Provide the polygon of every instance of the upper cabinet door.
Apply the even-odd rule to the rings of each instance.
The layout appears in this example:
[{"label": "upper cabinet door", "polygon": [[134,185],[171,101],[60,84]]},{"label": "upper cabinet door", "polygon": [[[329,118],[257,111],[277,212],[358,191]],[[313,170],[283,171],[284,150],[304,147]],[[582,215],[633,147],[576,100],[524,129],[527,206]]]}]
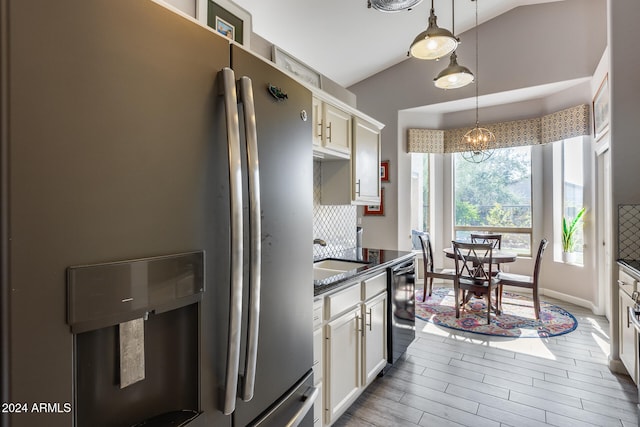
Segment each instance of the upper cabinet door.
[{"label": "upper cabinet door", "polygon": [[378,127],[358,117],[354,119],[354,148],[352,153],[353,193],[353,200],[357,202],[363,202],[380,203],[380,131]]},{"label": "upper cabinet door", "polygon": [[323,146],[323,125],[322,108],[323,102],[319,99],[314,96],[312,100],[312,110],[313,132],[313,144],[314,148]]},{"label": "upper cabinet door", "polygon": [[328,103],[324,103],[323,110],[323,118],[324,146],[329,149],[348,154],[351,152],[351,140],[352,136],[351,127],[352,119],[350,114]]}]

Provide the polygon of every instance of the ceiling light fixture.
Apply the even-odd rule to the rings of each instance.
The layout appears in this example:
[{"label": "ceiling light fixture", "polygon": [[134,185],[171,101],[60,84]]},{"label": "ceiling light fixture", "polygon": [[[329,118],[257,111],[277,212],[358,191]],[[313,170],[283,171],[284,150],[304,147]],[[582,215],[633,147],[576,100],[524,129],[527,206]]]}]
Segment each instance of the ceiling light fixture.
[{"label": "ceiling light fixture", "polygon": [[417,36],[412,43],[410,47],[409,54],[415,58],[428,60],[437,59],[450,54],[455,50],[458,45],[459,41],[452,33],[447,30],[437,26],[437,18],[434,11],[434,0],[432,0],[430,15],[428,21],[428,28]]},{"label": "ceiling light fixture", "polygon": [[457,56],[455,52],[453,52],[450,57],[450,62],[449,66],[439,73],[434,80],[435,86],[442,89],[452,89],[464,87],[474,81],[474,76],[468,68],[461,66],[457,63]]},{"label": "ceiling light fixture", "polygon": [[478,0],[470,0],[476,2],[475,28],[476,38],[476,120],[475,127],[466,133],[463,137],[461,142],[467,149],[461,153],[462,157],[466,160],[473,163],[479,163],[491,157],[493,153],[493,149],[489,148],[497,141],[495,135],[489,130],[479,126],[479,111],[478,98],[479,100],[478,77],[479,71],[478,64],[479,60],[478,49]]},{"label": "ceiling light fixture", "polygon": [[368,0],[368,7],[384,12],[395,12],[407,9],[410,9],[415,6],[422,2],[422,0]]},{"label": "ceiling light fixture", "polygon": [[[452,89],[464,87],[474,81],[474,74],[467,68],[458,64],[456,50],[450,55],[450,63],[444,70],[440,72],[434,80],[435,86],[442,89]],[[455,37],[455,11],[454,0],[452,0],[452,33]]]}]

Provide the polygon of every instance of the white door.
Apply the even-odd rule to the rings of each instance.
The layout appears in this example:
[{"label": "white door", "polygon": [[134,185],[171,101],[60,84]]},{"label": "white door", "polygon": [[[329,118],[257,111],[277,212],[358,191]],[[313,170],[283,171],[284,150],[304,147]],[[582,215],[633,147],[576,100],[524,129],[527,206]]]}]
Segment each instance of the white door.
[{"label": "white door", "polygon": [[[603,310],[606,317],[611,323],[611,302],[612,270],[611,261],[612,257],[611,250],[611,225],[612,205],[611,182],[610,157],[610,151],[607,149],[600,154],[597,158],[597,214],[598,216],[597,231],[598,289],[598,305],[602,314]],[[605,141],[600,141],[599,145]]]},{"label": "white door", "polygon": [[327,324],[327,353],[328,361],[325,374],[327,391],[327,418],[326,422],[332,423],[348,408],[358,395],[360,385],[361,331],[361,307],[359,305],[350,311]]},{"label": "white door", "polygon": [[634,382],[637,381],[636,363],[637,353],[637,333],[635,327],[630,322],[628,309],[634,305],[634,302],[624,291],[620,290],[619,297],[619,356],[624,365]]},{"label": "white door", "polygon": [[354,122],[354,137],[353,144],[354,148],[352,162],[353,167],[352,171],[353,175],[353,199],[357,201],[364,201],[373,204],[380,204],[380,132],[375,126],[357,117]]},{"label": "white door", "polygon": [[365,303],[363,307],[364,309],[365,328],[364,341],[364,376],[363,381],[365,385],[369,384],[386,365],[387,361],[386,348],[386,327],[387,323],[386,296],[386,292]]},{"label": "white door", "polygon": [[324,147],[340,152],[350,154],[351,152],[351,115],[342,110],[324,102],[324,121],[323,125]]}]

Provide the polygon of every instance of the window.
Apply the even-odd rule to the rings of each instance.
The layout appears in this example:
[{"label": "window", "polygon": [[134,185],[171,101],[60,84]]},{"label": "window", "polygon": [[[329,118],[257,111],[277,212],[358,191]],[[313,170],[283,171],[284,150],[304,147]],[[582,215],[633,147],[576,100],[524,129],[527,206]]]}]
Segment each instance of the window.
[{"label": "window", "polygon": [[[562,191],[561,202],[562,215],[570,221],[574,218],[578,212],[584,205],[584,172],[583,168],[584,156],[584,146],[582,137],[574,137],[576,138],[567,139],[557,143],[561,148],[562,163],[561,181],[561,187]],[[583,226],[579,224],[575,233],[575,242],[574,251],[577,257],[572,262],[583,265]]]},{"label": "window", "polygon": [[[411,156],[411,229],[417,231],[429,231],[429,224],[430,218],[429,214],[430,202],[429,175],[429,154],[413,153]],[[413,249],[420,249],[420,245],[414,232],[412,235]]]},{"label": "window", "polygon": [[531,146],[496,149],[490,158],[481,163],[469,163],[458,153],[454,155],[454,199],[455,209],[454,227],[456,240],[468,240],[470,232],[493,232],[502,234],[502,248],[516,252],[520,255],[531,255],[532,223],[532,186],[531,173],[532,167]]},{"label": "window", "polygon": [[411,222],[412,228],[421,231],[429,231],[429,154],[413,153],[411,156],[411,197],[412,203]]}]

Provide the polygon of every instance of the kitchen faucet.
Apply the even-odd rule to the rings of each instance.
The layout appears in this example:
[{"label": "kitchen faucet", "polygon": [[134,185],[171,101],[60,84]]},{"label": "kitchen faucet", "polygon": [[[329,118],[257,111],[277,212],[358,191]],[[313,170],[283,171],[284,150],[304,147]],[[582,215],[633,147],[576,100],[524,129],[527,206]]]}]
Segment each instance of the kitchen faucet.
[{"label": "kitchen faucet", "polygon": [[327,245],[326,241],[318,238],[317,238],[313,240],[314,245],[317,244],[324,247]]}]

